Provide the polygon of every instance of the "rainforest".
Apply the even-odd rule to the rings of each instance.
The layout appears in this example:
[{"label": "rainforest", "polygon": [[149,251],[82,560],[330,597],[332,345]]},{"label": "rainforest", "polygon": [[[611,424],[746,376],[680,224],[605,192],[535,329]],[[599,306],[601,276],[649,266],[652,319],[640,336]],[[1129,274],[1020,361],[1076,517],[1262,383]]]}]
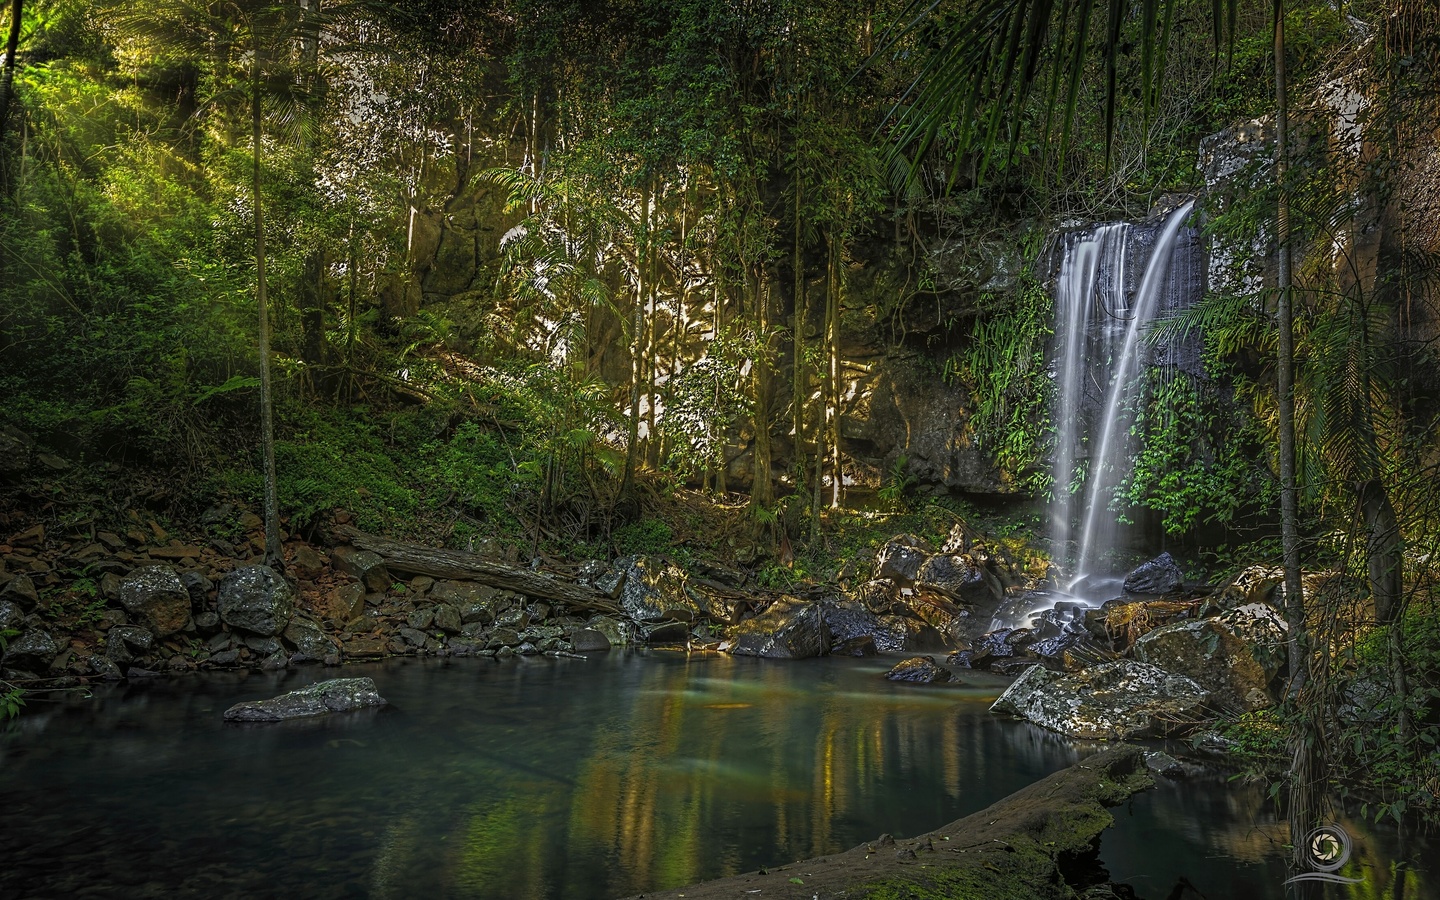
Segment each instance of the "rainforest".
[{"label": "rainforest", "polygon": [[1250,900],[1440,896],[1440,9],[1416,0],[7,0],[0,27],[0,897],[619,898]]}]

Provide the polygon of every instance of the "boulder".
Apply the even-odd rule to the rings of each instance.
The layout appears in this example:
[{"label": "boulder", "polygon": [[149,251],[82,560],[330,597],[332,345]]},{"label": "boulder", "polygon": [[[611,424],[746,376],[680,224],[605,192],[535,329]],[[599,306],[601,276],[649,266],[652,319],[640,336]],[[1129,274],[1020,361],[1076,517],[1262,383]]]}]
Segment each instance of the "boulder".
[{"label": "boulder", "polygon": [[1228,581],[1210,600],[1223,610],[1227,610],[1253,603],[1271,603],[1276,594],[1276,589],[1283,587],[1284,577],[1284,568],[1261,565],[1252,565],[1243,570]]},{"label": "boulder", "polygon": [[460,632],[463,622],[461,614],[453,605],[443,604],[435,608],[434,627],[448,634],[455,634]]},{"label": "boulder", "polygon": [[873,579],[861,584],[848,595],[848,599],[859,603],[876,614],[888,613],[892,605],[899,597],[899,589],[895,583],[887,579]]},{"label": "boulder", "polygon": [[968,556],[956,555],[937,555],[927,558],[919,568],[915,581],[917,588],[938,593],[967,605],[984,608],[987,616],[1004,598],[1003,588],[996,577]]},{"label": "boulder", "polygon": [[619,619],[609,616],[596,614],[585,623],[587,628],[597,631],[604,636],[612,647],[623,647],[635,643],[635,632],[633,624],[628,621]]},{"label": "boulder", "polygon": [[947,638],[926,623],[907,617],[891,615],[877,616],[878,627],[872,636],[879,652],[939,652],[947,649]]},{"label": "boulder", "polygon": [[9,643],[3,655],[3,660],[5,667],[35,674],[45,674],[62,649],[49,632],[39,628],[30,628]]},{"label": "boulder", "polygon": [[8,600],[0,600],[0,632],[12,630],[22,630],[25,618],[24,611],[16,604]]},{"label": "boulder", "polygon": [[1213,618],[1177,623],[1150,631],[1136,642],[1130,650],[1135,659],[1192,679],[1213,695],[1214,700],[1232,710],[1243,712],[1268,707],[1276,700],[1269,687],[1285,661],[1286,628],[1283,620],[1270,606],[1257,603],[1243,606]]},{"label": "boulder", "polygon": [[704,613],[688,589],[685,573],[675,565],[655,557],[631,556],[615,561],[615,570],[621,577],[616,598],[625,614],[637,622],[674,621],[691,622]]},{"label": "boulder", "polygon": [[1123,590],[1128,594],[1162,595],[1179,591],[1183,586],[1183,571],[1167,551],[1134,569],[1126,577],[1123,584]]},{"label": "boulder", "polygon": [[296,617],[289,622],[283,633],[285,640],[295,648],[301,656],[319,662],[337,651],[337,644],[327,636],[318,624],[308,619]]},{"label": "boulder", "polygon": [[349,623],[364,614],[366,593],[363,585],[355,583],[336,586],[323,594],[313,597],[311,605],[314,613],[326,619],[339,624]]},{"label": "boulder", "polygon": [[918,589],[912,592],[905,592],[899,601],[912,616],[930,626],[943,637],[946,648],[962,645],[968,640],[969,611],[961,608],[946,596],[923,589]]},{"label": "boulder", "polygon": [[118,681],[124,678],[123,672],[115,662],[105,656],[99,654],[89,657],[88,664],[93,675],[105,681]]},{"label": "boulder", "polygon": [[909,658],[898,663],[884,676],[889,680],[916,683],[949,683],[957,680],[952,672],[936,663],[933,657],[926,656]]},{"label": "boulder", "polygon": [[348,546],[338,546],[331,551],[331,566],[336,570],[352,576],[365,585],[368,592],[385,592],[390,588],[393,582],[383,560],[378,554]]},{"label": "boulder", "polygon": [[239,568],[226,575],[220,582],[217,595],[218,611],[222,620],[229,626],[265,636],[281,634],[294,613],[295,597],[294,591],[285,579],[266,566],[253,565]]},{"label": "boulder", "polygon": [[771,658],[798,659],[822,656],[830,649],[830,635],[821,604],[787,598],[773,603],[766,611],[736,627],[731,634],[731,638],[720,646],[733,654]]},{"label": "boulder", "polygon": [[838,645],[861,638],[870,638],[873,646],[875,633],[881,628],[878,618],[857,600],[843,600],[838,602],[828,602],[822,605],[822,614],[831,637],[832,645]]},{"label": "boulder", "polygon": [[0,600],[12,602],[22,610],[33,610],[38,603],[38,592],[31,577],[25,574],[18,574],[0,589]]},{"label": "boulder", "polygon": [[152,565],[136,569],[121,583],[120,596],[121,604],[133,619],[142,623],[162,639],[180,631],[190,622],[191,596],[179,575],[168,566]]},{"label": "boulder", "polygon": [[319,577],[324,571],[325,561],[319,552],[308,544],[298,544],[295,549],[292,561],[292,566],[298,578],[309,580],[313,580]]},{"label": "boulder", "polygon": [[1039,665],[1030,667],[992,704],[991,712],[1021,718],[1068,736],[1085,739],[1118,740],[1169,734],[1198,718],[1207,693],[1193,679],[1173,674],[1146,663],[1122,659],[1068,674],[1055,673]]},{"label": "boulder", "polygon": [[438,603],[448,603],[459,607],[472,603],[478,603],[494,606],[501,594],[498,589],[472,582],[460,581],[440,581],[429,587],[429,598]]},{"label": "boulder", "polygon": [[841,642],[832,643],[830,655],[834,656],[857,657],[865,657],[875,655],[879,652],[873,636],[869,634],[851,638]]},{"label": "boulder", "polygon": [[267,700],[241,702],[231,707],[223,714],[226,721],[254,722],[269,722],[349,711],[386,705],[384,698],[380,696],[373,679],[366,677],[328,680]]},{"label": "boulder", "polygon": [[934,548],[923,539],[911,534],[902,534],[892,538],[883,545],[877,553],[874,574],[874,579],[887,579],[902,585],[907,585],[914,582],[923,564],[934,552]]},{"label": "boulder", "polygon": [[181,574],[180,578],[188,593],[193,607],[203,608],[207,605],[209,591],[214,588],[214,584],[204,573],[197,570],[190,570]]},{"label": "boulder", "polygon": [[612,646],[610,641],[600,630],[586,627],[584,628],[574,628],[569,631],[568,638],[575,653],[598,652],[609,651]]},{"label": "boulder", "polygon": [[687,622],[679,621],[665,621],[650,623],[643,623],[638,627],[645,643],[654,644],[675,644],[687,642],[690,637],[690,627]]}]

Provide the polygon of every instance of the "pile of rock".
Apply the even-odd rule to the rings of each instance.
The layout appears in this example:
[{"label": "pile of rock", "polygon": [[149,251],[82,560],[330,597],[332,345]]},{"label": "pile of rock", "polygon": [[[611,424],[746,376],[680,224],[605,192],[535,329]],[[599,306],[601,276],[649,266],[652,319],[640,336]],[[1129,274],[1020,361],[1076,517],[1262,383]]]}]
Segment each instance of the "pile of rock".
[{"label": "pile of rock", "polygon": [[1192,727],[1219,712],[1245,712],[1272,706],[1285,660],[1286,628],[1282,614],[1268,602],[1276,583],[1268,570],[1248,569],[1221,590],[1203,598],[1186,596],[1174,561],[1166,554],[1134,571],[1126,580],[1127,594],[1068,619],[1054,641],[1035,640],[1032,633],[1016,640],[1016,631],[988,634],[964,661],[1008,659],[1024,672],[992,706],[996,713],[1020,717],[1073,737],[1118,739],[1167,734]]}]

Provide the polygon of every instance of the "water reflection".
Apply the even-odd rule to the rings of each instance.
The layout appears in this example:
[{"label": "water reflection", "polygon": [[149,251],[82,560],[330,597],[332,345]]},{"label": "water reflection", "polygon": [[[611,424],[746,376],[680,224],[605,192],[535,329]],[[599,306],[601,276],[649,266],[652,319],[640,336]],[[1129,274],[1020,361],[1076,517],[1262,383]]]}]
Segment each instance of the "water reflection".
[{"label": "water reflection", "polygon": [[[803,664],[709,656],[611,654],[586,661],[393,661],[345,670],[373,676],[392,706],[372,713],[262,727],[225,726],[219,713],[233,702],[279,693],[334,673],[319,671],[192,678],[116,687],[90,701],[54,708],[16,722],[0,739],[0,781],[11,851],[0,871],[0,896],[79,894],[132,897],[289,895],[315,897],[603,898],[662,888],[849,848],[884,831],[914,835],[970,813],[1094,750],[1029,725],[997,721],[986,710],[1004,682],[974,675],[965,686],[939,688],[888,684],[883,660],[829,660]],[[1260,792],[1220,781],[1167,788],[1136,800],[1104,850],[1110,866],[1151,896],[1162,897],[1182,872],[1231,869],[1278,889],[1276,844],[1266,832]],[[1371,863],[1387,866],[1394,848],[1370,842]],[[1229,893],[1221,886],[1207,897],[1279,897],[1279,893]]]}]

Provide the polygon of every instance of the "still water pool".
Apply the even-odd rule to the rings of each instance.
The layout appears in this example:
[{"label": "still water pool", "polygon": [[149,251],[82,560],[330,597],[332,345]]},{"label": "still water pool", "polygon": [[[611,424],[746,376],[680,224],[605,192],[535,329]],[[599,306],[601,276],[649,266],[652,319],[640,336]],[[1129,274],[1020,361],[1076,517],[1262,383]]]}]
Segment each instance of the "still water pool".
[{"label": "still water pool", "polygon": [[[578,660],[398,660],[327,670],[196,676],[99,688],[92,699],[33,706],[0,734],[0,898],[36,897],[553,898],[593,900],[670,887],[849,848],[883,833],[916,835],[979,809],[1097,749],[986,712],[1005,682],[977,674],[960,687],[893,685],[880,677],[892,660],[825,659],[798,663],[660,652],[614,653]],[[1118,824],[1103,837],[1102,858],[1114,877],[1159,900],[1185,878],[1208,900],[1282,898],[1284,833],[1260,787],[1230,782],[1219,773],[1161,786],[1115,811]],[[220,714],[236,701],[263,698],[337,675],[374,677],[389,708],[275,725],[226,725]],[[1430,897],[1436,876],[1396,862],[1435,857],[1433,843],[1346,823],[1357,837],[1356,861],[1345,871],[1365,884],[1330,896]]]}]

